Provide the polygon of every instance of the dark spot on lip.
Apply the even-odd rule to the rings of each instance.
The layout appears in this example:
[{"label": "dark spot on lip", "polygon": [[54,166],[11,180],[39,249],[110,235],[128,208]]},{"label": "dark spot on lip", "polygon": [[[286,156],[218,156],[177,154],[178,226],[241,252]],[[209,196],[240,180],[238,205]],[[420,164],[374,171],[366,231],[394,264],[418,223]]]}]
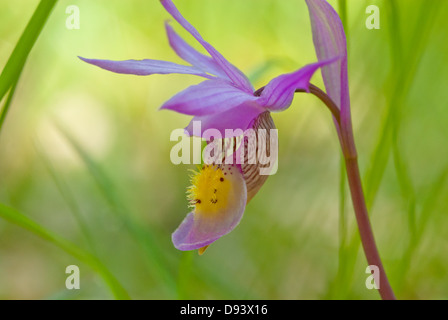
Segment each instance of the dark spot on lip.
[{"label": "dark spot on lip", "polygon": [[214,189],[214,193],[217,193],[217,189]]},{"label": "dark spot on lip", "polygon": [[221,177],[220,180],[222,182],[225,180],[223,179],[225,178]]},{"label": "dark spot on lip", "polygon": [[196,199],[195,202],[196,204],[200,204],[201,202],[201,200],[200,199]]},{"label": "dark spot on lip", "polygon": [[218,201],[218,199],[211,199],[211,201],[210,199],[211,203],[216,204]]}]

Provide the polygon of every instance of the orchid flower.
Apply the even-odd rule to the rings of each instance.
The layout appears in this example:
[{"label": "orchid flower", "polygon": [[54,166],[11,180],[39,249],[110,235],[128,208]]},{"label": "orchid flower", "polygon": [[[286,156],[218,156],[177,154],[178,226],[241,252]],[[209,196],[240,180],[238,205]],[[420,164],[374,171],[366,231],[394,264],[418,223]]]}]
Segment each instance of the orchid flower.
[{"label": "orchid flower", "polygon": [[[332,112],[345,161],[353,205],[363,246],[369,265],[376,265],[380,271],[379,292],[384,299],[395,299],[394,295],[386,276],[375,242],[366,206],[360,177],[350,111],[350,103],[348,81],[346,39],[342,23],[337,13],[326,0],[305,0],[310,13],[313,36],[318,62],[306,66],[294,72],[276,77],[265,86],[255,91],[247,77],[238,69],[227,61],[213,46],[206,42],[196,29],[183,17],[171,0],[161,0],[162,5],[175,20],[198,41],[209,55],[205,55],[197,51],[180,37],[167,22],[165,26],[170,45],[177,55],[190,65],[182,65],[171,62],[155,60],[135,60],[117,61],[80,58],[85,62],[116,73],[140,75],[165,74],[178,73],[198,76],[206,79],[197,85],[192,86],[177,94],[160,107],[194,117],[186,128],[189,135],[198,135],[203,138],[203,130],[215,129],[222,133],[227,130],[273,129],[275,126],[270,113],[284,111],[291,105],[295,92],[309,92],[318,97]],[[266,180],[267,176],[260,175],[257,170],[260,164],[248,164],[243,162],[237,165],[219,164],[204,165],[192,177],[192,186],[188,188],[188,199],[193,210],[184,219],[172,236],[173,245],[180,250],[199,250],[200,255],[213,242],[232,231],[240,222],[247,204],[259,190]],[[309,83],[313,75],[320,67],[327,93]],[[236,150],[236,157],[245,160],[244,148]],[[194,129],[194,121],[201,122],[201,130],[198,134]]]},{"label": "orchid flower", "polygon": [[[213,46],[206,42],[196,29],[183,17],[171,0],[161,0],[162,5],[173,18],[199,42],[210,56],[205,55],[197,51],[180,37],[167,22],[165,26],[170,45],[177,55],[191,65],[181,65],[171,62],[155,60],[135,60],[117,61],[80,58],[85,62],[116,73],[140,75],[165,74],[177,73],[199,76],[207,79],[177,94],[160,107],[194,117],[185,130],[193,136],[193,121],[199,121],[203,131],[212,128],[224,133],[226,129],[241,130],[264,128],[268,130],[276,127],[269,113],[286,110],[291,104],[296,90],[309,91],[310,79],[317,70],[338,60],[337,55],[306,66],[294,72],[276,77],[265,86],[261,93],[255,92],[251,83],[243,73],[224,58]],[[171,237],[174,245],[178,250],[190,250],[201,249],[200,254],[210,244],[231,231],[239,224],[248,202],[257,192],[267,177],[258,174],[254,165],[243,164],[231,165],[204,165],[192,178],[192,185],[188,190],[188,198],[193,209],[186,217]]]}]

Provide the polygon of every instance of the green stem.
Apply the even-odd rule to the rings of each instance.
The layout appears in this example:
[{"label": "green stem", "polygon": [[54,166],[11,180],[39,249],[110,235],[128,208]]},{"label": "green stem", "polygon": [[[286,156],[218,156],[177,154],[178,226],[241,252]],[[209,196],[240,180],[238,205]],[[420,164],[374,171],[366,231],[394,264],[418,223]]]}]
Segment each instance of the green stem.
[{"label": "green stem", "polygon": [[339,0],[338,2],[339,8],[339,12],[341,20],[342,23],[345,31],[346,37],[348,39],[350,38],[348,34],[349,27],[348,29],[347,24],[347,1],[345,0]]}]

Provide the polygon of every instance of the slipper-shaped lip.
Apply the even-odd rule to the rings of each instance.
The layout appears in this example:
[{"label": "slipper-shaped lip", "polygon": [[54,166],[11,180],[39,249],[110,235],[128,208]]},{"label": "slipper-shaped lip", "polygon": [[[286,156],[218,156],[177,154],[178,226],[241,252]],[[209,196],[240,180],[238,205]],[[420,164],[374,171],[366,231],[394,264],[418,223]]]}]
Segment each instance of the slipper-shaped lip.
[{"label": "slipper-shaped lip", "polygon": [[247,198],[247,191],[244,179],[239,167],[235,165],[222,165],[222,170],[229,174],[225,176],[231,185],[227,200],[227,205],[215,212],[211,213],[195,210],[189,213],[180,225],[172,235],[172,242],[176,248],[183,251],[199,249],[212,243],[233,230],[238,225],[242,218],[246,206]]}]

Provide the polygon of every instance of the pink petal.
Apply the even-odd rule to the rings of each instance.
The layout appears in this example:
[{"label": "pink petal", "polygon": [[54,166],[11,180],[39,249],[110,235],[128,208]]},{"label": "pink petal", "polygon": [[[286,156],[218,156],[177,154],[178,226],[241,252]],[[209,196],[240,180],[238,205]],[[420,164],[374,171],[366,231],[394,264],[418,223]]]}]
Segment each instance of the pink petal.
[{"label": "pink petal", "polygon": [[189,115],[201,116],[224,112],[237,106],[249,101],[256,101],[258,98],[237,88],[227,81],[218,79],[213,80],[207,80],[197,85],[192,86],[177,94],[164,104],[160,109],[167,109]]},{"label": "pink petal", "polygon": [[225,79],[228,79],[228,77],[222,69],[212,58],[205,55],[201,53],[196,50],[181,38],[167,22],[165,25],[170,45],[177,55],[184,60],[204,72],[212,74]]},{"label": "pink petal", "polygon": [[222,138],[230,138],[234,136],[230,135],[226,135],[226,129],[233,130],[241,129],[243,132],[248,129],[252,121],[262,113],[267,110],[255,102],[247,102],[224,112],[203,116],[195,116],[185,130],[189,133],[190,136],[198,136],[202,137],[205,131],[209,129],[215,129],[219,131]]},{"label": "pink petal", "polygon": [[314,42],[318,59],[321,61],[338,56],[342,57],[340,62],[322,67],[322,73],[327,93],[338,106],[341,110],[341,120],[344,121],[350,118],[350,104],[347,69],[347,54],[346,39],[342,23],[337,13],[327,1],[323,0],[305,0],[309,8]]},{"label": "pink petal", "polygon": [[130,74],[143,76],[155,74],[170,74],[174,73],[181,74],[187,74],[205,77],[206,78],[212,79],[213,77],[194,67],[181,65],[166,61],[154,60],[147,59],[143,60],[135,60],[115,61],[109,60],[87,59],[82,57],[78,57],[82,60],[88,63],[99,67],[106,70],[121,74]]},{"label": "pink petal", "polygon": [[331,64],[338,60],[339,57],[308,65],[292,73],[282,75],[270,81],[264,89],[260,97],[260,104],[272,111],[280,111],[288,108],[291,104],[296,90],[301,89],[308,91],[311,77],[313,76],[317,69],[323,66]]},{"label": "pink petal", "polygon": [[199,33],[180,13],[171,0],[161,0],[162,4],[165,8],[179,24],[180,24],[202,45],[224,72],[230,78],[232,82],[243,90],[249,93],[253,93],[253,88],[250,82],[244,74],[239,70],[227,61],[216,49],[203,39]]}]

